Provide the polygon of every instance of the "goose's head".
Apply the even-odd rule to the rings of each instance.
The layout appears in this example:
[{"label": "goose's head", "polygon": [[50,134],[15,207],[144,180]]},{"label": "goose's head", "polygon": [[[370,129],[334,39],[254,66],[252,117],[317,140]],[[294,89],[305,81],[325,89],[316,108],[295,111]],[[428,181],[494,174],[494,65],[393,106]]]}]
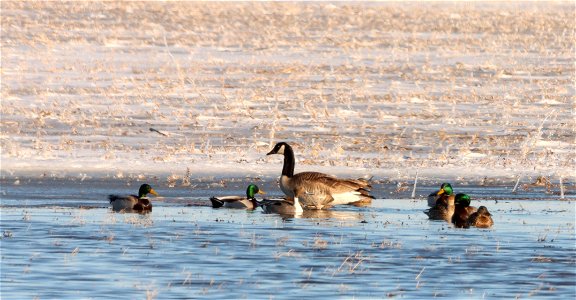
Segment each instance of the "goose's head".
[{"label": "goose's head", "polygon": [[452,187],[450,183],[443,183],[440,188],[439,192],[436,194],[439,195],[443,194],[450,195],[454,192],[453,191]]},{"label": "goose's head", "polygon": [[491,216],[491,215],[488,210],[485,206],[480,206],[477,211],[478,214],[481,215]]},{"label": "goose's head", "polygon": [[462,193],[459,193],[455,195],[455,204],[461,206],[466,207],[470,206],[471,200],[470,196],[466,194]]},{"label": "goose's head", "polygon": [[277,143],[275,146],[267,155],[276,154],[281,154],[283,155],[285,153],[286,149],[291,149],[291,146],[284,142],[279,142],[281,143]]},{"label": "goose's head", "polygon": [[265,192],[264,191],[259,189],[259,187],[253,184],[251,184],[247,187],[246,194],[247,198],[249,199],[253,199],[255,198],[255,194],[265,194]]},{"label": "goose's head", "polygon": [[139,193],[138,196],[140,198],[145,197],[149,194],[156,195],[158,195],[152,188],[149,184],[142,184],[139,189]]}]

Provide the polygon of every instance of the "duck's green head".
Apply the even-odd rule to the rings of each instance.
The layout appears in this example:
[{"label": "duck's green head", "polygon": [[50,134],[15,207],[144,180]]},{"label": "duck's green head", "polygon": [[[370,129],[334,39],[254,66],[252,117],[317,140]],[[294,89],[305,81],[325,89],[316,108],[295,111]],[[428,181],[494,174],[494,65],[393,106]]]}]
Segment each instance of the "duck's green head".
[{"label": "duck's green head", "polygon": [[149,194],[156,195],[158,195],[152,188],[149,184],[142,184],[139,189],[139,193],[138,196],[140,198],[145,197]]},{"label": "duck's green head", "polygon": [[255,194],[265,194],[265,192],[259,189],[258,186],[254,185],[255,184],[251,184],[247,187],[246,194],[248,199],[253,199],[255,196]]},{"label": "duck's green head", "polygon": [[463,206],[466,207],[470,206],[471,200],[470,196],[466,194],[462,193],[459,193],[455,195],[455,205]]},{"label": "duck's green head", "polygon": [[443,183],[437,195],[445,194],[447,195],[451,195],[453,192],[452,185],[451,187],[450,183]]}]

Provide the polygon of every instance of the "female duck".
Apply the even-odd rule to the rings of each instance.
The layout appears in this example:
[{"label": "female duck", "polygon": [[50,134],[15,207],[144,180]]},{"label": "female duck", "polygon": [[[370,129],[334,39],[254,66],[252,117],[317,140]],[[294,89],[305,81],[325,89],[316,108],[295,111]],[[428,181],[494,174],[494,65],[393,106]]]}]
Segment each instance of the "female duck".
[{"label": "female duck", "polygon": [[346,179],[340,179],[326,174],[315,172],[305,172],[294,174],[295,162],[294,153],[291,146],[284,142],[280,142],[266,155],[276,154],[280,154],[284,155],[284,160],[282,174],[280,180],[280,187],[286,196],[291,200],[298,196],[300,203],[303,208],[316,209],[321,209],[343,204],[369,204],[374,197],[369,193],[370,186],[368,182],[364,180]]},{"label": "female duck", "polygon": [[255,197],[256,194],[265,194],[265,192],[261,190],[255,184],[250,184],[247,188],[246,193],[246,197],[240,196],[233,196],[211,197],[210,199],[213,208],[218,208],[223,206],[227,208],[248,209],[254,209],[259,206],[259,204]]},{"label": "female duck", "polygon": [[467,221],[467,226],[474,226],[480,228],[487,228],[492,227],[494,223],[492,217],[491,219],[491,215],[485,206],[480,206],[476,212],[470,215],[470,216]]},{"label": "female duck", "polygon": [[434,207],[438,201],[439,199],[442,203],[447,204],[448,202],[448,198],[452,197],[453,198],[455,197],[453,193],[453,189],[450,183],[442,183],[442,184],[439,190],[430,194],[429,195],[427,199],[428,201],[428,206],[430,207]]},{"label": "female duck", "polygon": [[128,196],[110,195],[108,196],[109,200],[112,205],[113,211],[118,212],[131,212],[146,213],[152,211],[152,205],[149,199],[146,198],[147,194],[158,195],[152,188],[149,184],[142,184],[139,189],[138,195],[126,195]]},{"label": "female duck", "polygon": [[455,195],[455,206],[454,213],[452,217],[452,223],[458,228],[468,228],[467,222],[470,215],[477,211],[476,207],[470,206],[471,199],[469,195],[461,193]]}]

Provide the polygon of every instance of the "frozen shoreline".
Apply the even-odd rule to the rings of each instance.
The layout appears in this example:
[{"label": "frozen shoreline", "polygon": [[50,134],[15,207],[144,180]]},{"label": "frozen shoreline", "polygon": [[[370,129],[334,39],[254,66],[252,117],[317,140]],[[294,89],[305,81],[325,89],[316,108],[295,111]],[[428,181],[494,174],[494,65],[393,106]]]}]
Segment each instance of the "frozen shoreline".
[{"label": "frozen shoreline", "polygon": [[[15,165],[10,168],[2,167],[1,179],[8,181],[19,179],[37,179],[104,180],[145,181],[151,179],[167,184],[184,180],[201,180],[206,178],[221,179],[244,179],[255,178],[269,182],[274,182],[280,176],[282,164],[280,158],[278,162],[263,164],[250,164],[249,162],[241,164],[221,164],[215,165],[211,163],[197,164],[189,164],[143,163],[124,168],[108,164],[93,165],[89,167],[82,165],[83,161],[73,166],[69,165],[59,166],[57,161],[35,167],[25,164]],[[429,184],[444,181],[477,185],[514,185],[520,175],[521,184],[530,184],[535,182],[539,176],[544,176],[556,187],[559,183],[560,177],[555,173],[549,174],[533,171],[514,172],[513,170],[500,170],[496,172],[491,169],[464,169],[440,167],[436,169],[397,168],[393,169],[375,169],[348,167],[315,166],[311,165],[301,166],[297,165],[296,172],[307,171],[318,171],[344,178],[370,178],[377,182],[395,182],[413,185],[417,173],[420,184],[425,182]],[[575,177],[563,177],[563,184],[568,187],[575,184]],[[18,172],[8,171],[17,168]]]}]

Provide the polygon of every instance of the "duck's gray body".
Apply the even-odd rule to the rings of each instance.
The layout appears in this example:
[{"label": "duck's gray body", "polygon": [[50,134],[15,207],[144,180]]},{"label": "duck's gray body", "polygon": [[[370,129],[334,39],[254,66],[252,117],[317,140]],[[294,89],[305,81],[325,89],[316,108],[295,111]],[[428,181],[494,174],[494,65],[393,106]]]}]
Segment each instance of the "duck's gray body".
[{"label": "duck's gray body", "polygon": [[146,198],[138,198],[138,196],[134,195],[121,196],[115,195],[109,195],[109,199],[112,206],[113,211],[118,212],[128,212],[126,213],[135,212],[150,212],[152,209],[152,205],[150,201]]},{"label": "duck's gray body", "polygon": [[217,208],[221,207],[239,209],[254,209],[258,206],[255,199],[249,199],[245,197],[239,196],[221,196],[217,197],[211,197],[210,200],[212,204],[213,208]]},{"label": "duck's gray body", "polygon": [[277,199],[265,199],[261,202],[262,208],[265,213],[273,213],[289,215],[293,215],[297,214],[302,213],[303,210],[299,202],[298,197],[293,201],[283,198]]}]

